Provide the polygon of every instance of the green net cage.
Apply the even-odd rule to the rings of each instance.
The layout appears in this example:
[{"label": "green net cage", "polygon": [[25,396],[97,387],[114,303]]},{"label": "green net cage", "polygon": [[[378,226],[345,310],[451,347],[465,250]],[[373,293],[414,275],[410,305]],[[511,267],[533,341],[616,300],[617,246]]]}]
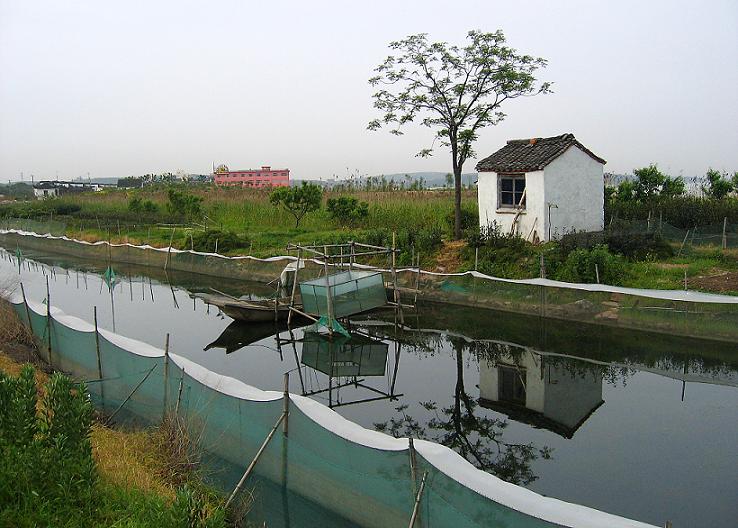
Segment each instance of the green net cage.
[{"label": "green net cage", "polygon": [[304,309],[307,313],[328,316],[328,290],[329,288],[333,311],[332,316],[336,318],[345,317],[383,306],[388,302],[381,272],[358,270],[349,270],[315,279],[301,283],[300,290]]}]

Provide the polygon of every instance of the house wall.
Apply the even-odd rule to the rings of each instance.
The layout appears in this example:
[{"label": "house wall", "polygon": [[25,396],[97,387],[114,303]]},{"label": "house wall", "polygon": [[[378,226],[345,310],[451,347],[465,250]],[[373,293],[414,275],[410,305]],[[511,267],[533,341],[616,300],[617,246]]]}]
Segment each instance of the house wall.
[{"label": "house wall", "polygon": [[479,362],[480,376],[479,386],[480,398],[492,401],[499,401],[499,390],[500,380],[498,366],[516,366],[525,370],[526,399],[525,407],[531,410],[543,413],[545,404],[545,382],[542,376],[539,356],[534,356],[530,351],[525,351],[516,358],[506,354],[502,354],[498,361],[487,361],[483,360]]},{"label": "house wall", "polygon": [[[533,240],[537,234],[538,238],[544,237],[544,171],[526,172],[526,208],[520,216],[516,225],[516,232],[526,239]],[[480,221],[480,227],[484,227],[496,221],[504,234],[510,232],[516,213],[514,209],[498,208],[498,173],[492,172],[480,172],[478,179],[478,197]]]},{"label": "house wall", "polygon": [[[545,222],[545,239],[556,238],[571,230],[598,231],[604,228],[604,166],[575,146],[571,146],[567,151],[545,167],[543,180],[545,188],[544,194]],[[551,226],[548,226],[547,202],[554,203],[559,207],[551,209]]]}]

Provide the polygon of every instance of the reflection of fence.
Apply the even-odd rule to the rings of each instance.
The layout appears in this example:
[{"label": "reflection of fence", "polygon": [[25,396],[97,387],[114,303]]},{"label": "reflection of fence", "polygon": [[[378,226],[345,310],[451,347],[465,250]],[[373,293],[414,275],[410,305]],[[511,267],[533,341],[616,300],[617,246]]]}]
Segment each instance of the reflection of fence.
[{"label": "reflection of fence", "polygon": [[[546,526],[636,528],[648,525],[549,498],[500,480],[477,469],[448,448],[429,442],[395,438],[365,429],[346,420],[319,403],[301,396],[263,391],[210,371],[180,356],[104,330],[58,310],[16,295],[11,301],[19,317],[29,325],[44,349],[48,345],[53,366],[88,381],[94,403],[108,411],[122,409],[117,418],[156,424],[168,408],[187,415],[189,421],[201,424],[204,445],[219,457],[242,468],[259,451],[266,436],[274,434],[275,423],[287,407],[289,431],[277,435],[262,451],[255,470],[264,478],[343,516],[351,523],[366,526],[407,526],[412,515],[438,526],[476,527],[498,525],[534,528]],[[316,513],[314,507],[300,501],[291,507],[290,516],[303,520]],[[422,473],[424,485],[418,482]]]},{"label": "reflection of fence", "polygon": [[[410,291],[420,299],[521,313],[551,318],[654,331],[665,333],[734,341],[738,341],[738,297],[708,294],[693,291],[636,289],[596,284],[574,284],[544,279],[513,280],[497,278],[475,272],[444,274],[406,269],[397,272],[397,282],[401,291]],[[96,259],[105,262],[109,260],[222,277],[272,282],[294,258],[286,256],[261,259],[250,257],[226,257],[221,255],[126,244],[90,243],[38,234],[0,231],[0,243],[11,249],[18,244],[44,252],[52,252]],[[322,263],[306,261],[306,267],[299,272],[303,279],[318,277],[323,268]],[[385,278],[388,284],[391,278],[388,273]]]}]

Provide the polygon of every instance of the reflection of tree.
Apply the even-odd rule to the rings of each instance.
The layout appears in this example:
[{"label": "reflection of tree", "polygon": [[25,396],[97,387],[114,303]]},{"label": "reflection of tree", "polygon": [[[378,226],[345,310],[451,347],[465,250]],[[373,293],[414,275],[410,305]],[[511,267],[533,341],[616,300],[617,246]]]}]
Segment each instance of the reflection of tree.
[{"label": "reflection of tree", "polygon": [[464,381],[463,354],[464,346],[469,345],[459,338],[449,338],[455,352],[456,366],[456,381],[452,405],[439,410],[436,402],[420,402],[425,409],[433,412],[434,416],[424,426],[411,416],[406,413],[407,405],[402,405],[396,408],[402,417],[391,418],[389,422],[374,424],[377,429],[391,434],[396,437],[407,436],[435,441],[453,449],[478,468],[491,473],[509,482],[526,485],[539,478],[532,472],[531,463],[540,457],[546,459],[550,458],[552,452],[548,447],[536,448],[532,443],[524,444],[508,443],[503,440],[503,432],[508,424],[507,420],[476,415],[475,410],[478,404],[465,390]]}]

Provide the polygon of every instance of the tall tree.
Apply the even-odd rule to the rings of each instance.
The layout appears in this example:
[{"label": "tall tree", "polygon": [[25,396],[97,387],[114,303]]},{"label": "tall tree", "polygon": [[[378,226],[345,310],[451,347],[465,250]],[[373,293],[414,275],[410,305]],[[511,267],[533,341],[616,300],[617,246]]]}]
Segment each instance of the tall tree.
[{"label": "tall tree", "polygon": [[546,60],[523,54],[505,45],[506,40],[501,30],[491,33],[472,31],[467,34],[468,45],[461,47],[443,42],[429,42],[426,34],[411,35],[404,39],[390,43],[389,47],[394,53],[375,69],[376,75],[369,80],[371,86],[382,86],[373,96],[375,108],[384,113],[381,117],[370,122],[368,127],[371,131],[390,126],[392,134],[401,135],[403,126],[419,118],[422,125],[435,130],[435,136],[431,147],[423,149],[416,155],[423,157],[431,156],[436,142],[450,149],[455,188],[455,218],[454,235],[457,240],[461,237],[461,177],[464,163],[474,155],[473,144],[482,128],[499,123],[506,116],[500,109],[504,101],[522,96],[549,93],[551,84],[547,82],[537,84],[534,74],[538,68],[545,67]]}]

